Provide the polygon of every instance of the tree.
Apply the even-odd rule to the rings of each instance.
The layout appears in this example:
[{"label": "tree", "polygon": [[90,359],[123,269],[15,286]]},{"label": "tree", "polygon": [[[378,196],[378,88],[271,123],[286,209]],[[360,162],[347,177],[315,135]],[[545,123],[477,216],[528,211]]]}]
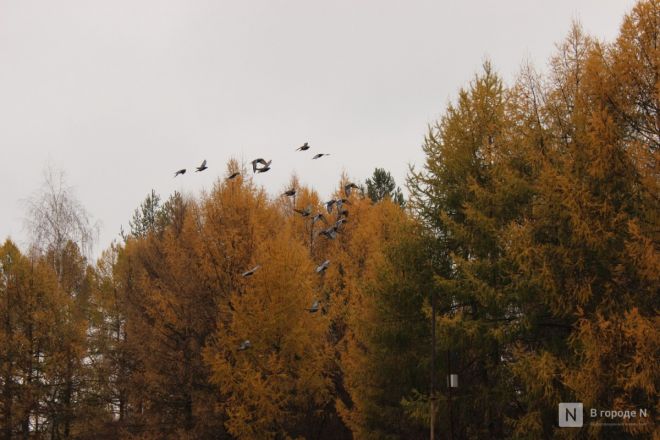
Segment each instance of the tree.
[{"label": "tree", "polygon": [[28,200],[26,224],[32,238],[32,245],[37,251],[44,254],[52,250],[53,265],[60,275],[62,254],[68,242],[74,242],[83,253],[88,255],[92,250],[97,230],[97,225],[93,225],[87,212],[75,197],[72,188],[66,185],[64,172],[48,169],[44,172],[44,179],[41,189]]},{"label": "tree", "polygon": [[[223,407],[227,415],[226,427],[229,433],[238,438],[328,438],[324,428],[324,413],[331,402],[331,383],[328,371],[331,363],[331,352],[327,340],[327,316],[321,312],[311,313],[307,311],[318,298],[314,291],[315,271],[304,246],[299,242],[293,241],[289,229],[275,233],[255,250],[254,263],[262,263],[262,268],[252,277],[237,285],[231,297],[232,320],[219,328],[214,342],[205,352],[212,372],[212,380],[225,397]],[[238,348],[245,339],[251,341],[251,347],[243,351]]]},{"label": "tree", "polygon": [[15,244],[8,240],[0,248],[0,395],[0,417],[2,429],[1,435],[8,440],[15,438],[31,438],[34,432],[40,434],[49,431],[54,421],[46,403],[52,394],[51,388],[60,366],[61,351],[58,328],[71,304],[70,298],[59,288],[56,274],[44,258],[30,259],[20,253]]},{"label": "tree", "polygon": [[[649,179],[648,162],[657,152],[656,144],[648,139],[656,137],[657,93],[642,78],[657,82],[658,57],[646,55],[657,51],[658,31],[658,2],[639,2],[624,22],[619,40],[607,47],[590,41],[575,27],[555,58],[552,86],[548,92],[544,124],[550,130],[538,177],[534,183],[535,198],[528,220],[509,231],[509,251],[516,263],[515,286],[526,290],[546,316],[537,313],[529,318],[554,325],[554,329],[536,336],[534,343],[520,343],[514,370],[525,390],[525,411],[516,423],[519,432],[529,432],[532,427],[540,435],[553,435],[554,403],[559,399],[581,401],[585,406],[626,409],[657,406],[655,395],[658,375],[654,368],[660,342],[652,299],[657,286],[658,252],[650,243],[657,242],[658,211],[657,177]],[[594,423],[587,434],[592,438],[618,438],[631,434],[653,434],[653,424],[624,424],[606,430]]]},{"label": "tree", "polygon": [[35,258],[42,258],[47,260],[57,275],[58,287],[68,295],[71,301],[63,306],[63,317],[51,331],[56,332],[59,343],[57,355],[49,366],[51,392],[45,398],[44,404],[48,407],[47,419],[51,432],[51,436],[67,438],[73,434],[72,428],[75,422],[84,420],[75,412],[84,406],[76,399],[83,399],[86,392],[88,367],[82,362],[86,351],[86,336],[88,321],[89,275],[85,253],[91,252],[96,233],[87,213],[74,196],[71,188],[66,185],[64,174],[48,170],[41,190],[33,195],[28,204],[27,226],[32,235],[32,252]]},{"label": "tree", "polygon": [[401,190],[397,187],[393,177],[389,172],[381,168],[376,168],[373,173],[372,177],[366,180],[367,192],[368,197],[374,202],[377,202],[385,198],[389,198],[399,205],[403,207],[404,199]]},{"label": "tree", "polygon": [[[503,253],[501,234],[508,224],[519,220],[529,197],[525,182],[524,169],[510,137],[511,123],[507,108],[507,91],[489,63],[485,63],[481,74],[477,75],[468,88],[459,92],[457,103],[450,105],[440,122],[430,130],[423,148],[427,156],[424,171],[412,170],[408,180],[410,194],[409,205],[439,243],[437,287],[440,291],[438,309],[443,312],[438,321],[438,348],[442,375],[458,372],[462,376],[460,393],[472,396],[453,409],[453,424],[446,417],[439,419],[443,430],[453,429],[455,435],[470,437],[500,437],[505,435],[504,419],[515,414],[515,391],[507,376],[507,359],[513,334],[509,323],[515,320],[517,308],[515,295],[508,289],[506,257]],[[443,390],[440,403],[445,409],[448,402],[448,393]],[[448,371],[447,357],[451,358],[452,370]]]},{"label": "tree", "polygon": [[159,218],[162,214],[159,195],[152,189],[151,193],[148,195],[139,207],[135,209],[132,219],[129,221],[130,233],[135,237],[141,237],[146,235],[150,232],[156,231],[159,224]]}]

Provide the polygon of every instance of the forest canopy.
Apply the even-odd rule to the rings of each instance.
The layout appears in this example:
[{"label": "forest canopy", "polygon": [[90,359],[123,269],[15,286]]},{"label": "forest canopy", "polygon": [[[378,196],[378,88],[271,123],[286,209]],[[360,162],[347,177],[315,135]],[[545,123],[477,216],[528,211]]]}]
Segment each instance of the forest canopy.
[{"label": "forest canopy", "polygon": [[[231,160],[212,188],[198,196],[148,194],[129,222],[130,228],[94,262],[87,251],[94,231],[86,212],[63,186],[49,187],[32,204],[33,245],[24,251],[8,238],[0,247],[0,438],[101,439],[427,439],[431,420],[440,437],[469,438],[656,438],[660,355],[658,300],[660,281],[660,1],[642,0],[625,17],[616,41],[598,42],[575,24],[557,48],[545,73],[527,65],[509,85],[487,61],[428,129],[422,148],[426,162],[408,171],[406,200],[388,171],[379,168],[362,184],[353,186],[346,176],[339,176],[332,204],[293,177],[294,196],[272,195],[256,184],[245,164]],[[582,401],[584,407],[623,411],[646,409],[653,415],[630,422],[595,416],[579,431],[557,427],[557,404]],[[436,359],[432,360],[432,301],[436,310]],[[459,388],[447,388],[446,376],[458,373]]]}]

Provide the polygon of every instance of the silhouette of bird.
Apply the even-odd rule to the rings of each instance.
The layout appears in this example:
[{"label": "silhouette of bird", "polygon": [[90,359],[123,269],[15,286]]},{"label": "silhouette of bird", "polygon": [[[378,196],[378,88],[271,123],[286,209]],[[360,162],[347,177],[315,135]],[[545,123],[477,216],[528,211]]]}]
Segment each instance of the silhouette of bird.
[{"label": "silhouette of bird", "polygon": [[301,214],[302,217],[307,217],[311,215],[311,211],[312,209],[311,205],[308,205],[304,210],[296,209],[294,207],[294,211],[300,214]]},{"label": "silhouette of bird", "polygon": [[334,199],[331,200],[325,203],[326,209],[329,214],[332,212],[333,207],[337,201]]},{"label": "silhouette of bird", "polygon": [[344,192],[346,196],[346,197],[350,197],[352,190],[353,189],[357,189],[359,188],[355,183],[349,182],[351,183],[347,183],[344,187]]},{"label": "silhouette of bird", "polygon": [[348,219],[344,217],[342,217],[338,219],[335,224],[335,227],[338,228],[344,224],[348,221]]},{"label": "silhouette of bird", "polygon": [[341,211],[343,207],[344,204],[350,204],[350,202],[348,199],[342,198],[343,199],[338,199],[335,201],[336,205],[338,211]]},{"label": "silhouette of bird", "polygon": [[309,309],[306,309],[311,313],[315,313],[319,311],[320,307],[320,305],[318,300],[315,300],[312,305]]},{"label": "silhouette of bird", "polygon": [[333,226],[327,229],[326,229],[319,232],[318,235],[322,235],[329,239],[335,239],[337,235],[337,231],[335,227],[336,226]]},{"label": "silhouette of bird", "polygon": [[325,217],[322,213],[317,213],[312,219],[312,224],[313,224],[320,220],[327,224],[327,221]]},{"label": "silhouette of bird", "polygon": [[316,268],[316,273],[322,273],[326,271],[328,269],[330,262],[329,260],[325,260],[323,263]]},{"label": "silhouette of bird", "polygon": [[178,175],[182,175],[186,173],[186,169],[181,169],[177,171],[176,170],[174,177],[177,177]]},{"label": "silhouette of bird", "polygon": [[[264,172],[269,170],[270,169],[270,165],[272,162],[272,160],[266,161],[266,160],[262,158],[257,158],[259,159],[256,159],[251,162],[253,167],[253,172]],[[257,165],[261,164],[262,166],[261,168]]]},{"label": "silhouette of bird", "polygon": [[238,351],[244,351],[252,347],[250,340],[245,340],[241,342],[238,348]]},{"label": "silhouette of bird", "polygon": [[295,195],[297,191],[295,191],[297,190],[293,188],[286,191],[281,195],[290,197]]},{"label": "silhouette of bird", "polygon": [[329,156],[331,154],[327,153],[318,153],[311,159],[317,159],[321,158],[325,156]]},{"label": "silhouette of bird", "polygon": [[198,167],[196,168],[196,172],[200,172],[205,170],[209,167],[206,166],[207,162],[206,160],[203,160],[202,164]]},{"label": "silhouette of bird", "polygon": [[258,265],[253,268],[243,273],[242,276],[246,278],[249,277],[251,277],[256,271],[260,269],[260,267],[262,266]]},{"label": "silhouette of bird", "polygon": [[229,177],[228,175],[227,180],[232,180],[239,176],[242,173],[238,172],[236,172],[232,173]]},{"label": "silhouette of bird", "polygon": [[296,149],[296,151],[305,151],[309,149],[311,147],[308,144],[308,142],[305,142],[303,145]]}]

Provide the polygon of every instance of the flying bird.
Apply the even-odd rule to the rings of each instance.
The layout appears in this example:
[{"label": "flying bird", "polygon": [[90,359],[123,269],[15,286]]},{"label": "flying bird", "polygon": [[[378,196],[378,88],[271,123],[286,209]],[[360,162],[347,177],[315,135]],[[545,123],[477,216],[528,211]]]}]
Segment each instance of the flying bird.
[{"label": "flying bird", "polygon": [[318,235],[322,235],[329,239],[335,239],[337,235],[337,229],[333,226],[329,228],[321,231],[320,231]]},{"label": "flying bird", "polygon": [[301,214],[302,217],[307,217],[311,215],[311,211],[312,209],[311,205],[308,205],[304,210],[296,209],[294,207],[294,211],[300,214]]},{"label": "flying bird", "polygon": [[337,211],[341,211],[342,209],[344,204],[350,204],[349,200],[344,198],[340,199],[337,199],[335,202],[337,210]]},{"label": "flying bird", "polygon": [[327,224],[327,221],[325,217],[322,213],[318,213],[313,217],[312,218],[312,224],[313,224],[320,220]]},{"label": "flying bird", "polygon": [[359,187],[355,183],[349,182],[351,183],[347,183],[344,187],[344,190],[346,197],[350,197],[353,188],[354,189],[358,189]]},{"label": "flying bird", "polygon": [[318,300],[315,300],[312,305],[309,309],[306,309],[311,313],[315,313],[319,311],[320,307],[320,305]]},{"label": "flying bird", "polygon": [[293,188],[286,191],[281,195],[285,196],[289,196],[287,197],[295,196],[296,192],[297,192],[295,188]]},{"label": "flying bird", "polygon": [[245,340],[241,342],[238,348],[239,351],[242,351],[247,350],[247,349],[252,347],[250,340]]},{"label": "flying bird", "polygon": [[334,199],[331,200],[325,203],[326,209],[329,214],[332,212],[333,204],[334,206],[337,201]]},{"label": "flying bird", "polygon": [[177,177],[178,175],[182,175],[186,173],[186,169],[181,169],[177,171],[176,170],[174,177]]},{"label": "flying bird", "polygon": [[[253,167],[253,172],[264,172],[269,170],[270,169],[270,165],[272,162],[272,160],[266,161],[266,160],[262,158],[257,158],[259,159],[256,159],[251,162]],[[262,165],[262,167],[261,168],[257,165]]]},{"label": "flying bird", "polygon": [[328,269],[330,262],[329,260],[325,260],[323,263],[316,268],[316,273],[322,273],[326,271]]},{"label": "flying bird", "polygon": [[323,158],[322,157],[330,155],[329,153],[320,153],[316,154],[312,159],[314,160],[315,159]]},{"label": "flying bird", "polygon": [[196,168],[196,172],[200,172],[205,170],[209,167],[206,166],[207,162],[205,158],[200,166]]},{"label": "flying bird", "polygon": [[228,175],[227,180],[232,180],[239,176],[242,173],[238,172],[236,172],[232,173],[229,177]]},{"label": "flying bird", "polygon": [[262,266],[258,265],[253,268],[243,273],[242,276],[246,278],[249,277],[250,277]]},{"label": "flying bird", "polygon": [[305,142],[304,145],[303,145],[296,149],[296,151],[305,151],[309,149],[311,147],[308,144],[308,142]]}]

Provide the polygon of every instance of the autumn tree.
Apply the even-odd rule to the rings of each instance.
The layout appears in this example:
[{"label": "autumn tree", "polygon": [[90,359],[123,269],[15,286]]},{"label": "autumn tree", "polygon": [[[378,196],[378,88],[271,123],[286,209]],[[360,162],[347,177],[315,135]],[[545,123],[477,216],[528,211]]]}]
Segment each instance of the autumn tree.
[{"label": "autumn tree", "polygon": [[[445,416],[440,418],[441,430],[454,429],[455,435],[471,437],[502,437],[505,431],[504,420],[516,412],[511,403],[515,401],[514,387],[509,380],[506,360],[509,356],[511,342],[516,331],[513,324],[519,312],[516,295],[508,288],[507,258],[503,251],[502,231],[510,224],[520,220],[531,195],[529,188],[529,164],[525,164],[511,131],[514,127],[509,106],[509,93],[489,63],[485,63],[481,74],[476,76],[469,88],[460,91],[456,104],[450,105],[438,124],[430,129],[423,148],[428,158],[422,171],[412,170],[408,180],[411,195],[409,205],[439,242],[437,286],[440,290],[437,307],[441,313],[437,331],[440,370],[434,373],[443,379],[448,373],[457,373],[462,377],[460,395],[454,396],[454,405],[450,414],[448,391],[443,385],[441,407]],[[471,399],[462,399],[461,395],[471,395]]]},{"label": "autumn tree", "polygon": [[22,254],[13,242],[7,240],[0,248],[0,353],[0,384],[2,397],[0,405],[0,413],[3,439],[31,438],[32,434],[46,432],[51,422],[46,402],[51,392],[49,386],[53,379],[54,366],[58,365],[60,355],[57,329],[71,300],[58,287],[56,274],[44,259],[31,260]]},{"label": "autumn tree", "polygon": [[[516,257],[518,274],[514,283],[534,293],[556,326],[556,331],[545,335],[534,345],[522,344],[517,354],[516,371],[529,395],[527,411],[517,422],[520,431],[553,433],[552,411],[558,400],[575,399],[590,407],[628,409],[657,407],[657,357],[659,341],[654,297],[657,293],[658,253],[652,243],[657,242],[658,200],[657,195],[657,173],[651,178],[649,164],[657,162],[658,4],[654,0],[639,3],[624,21],[619,39],[610,45],[589,41],[576,26],[554,60],[551,87],[547,93],[545,125],[549,128],[540,174],[535,183],[536,194],[530,219],[510,232],[510,253]],[[593,423],[589,428],[590,438],[620,438],[627,434],[651,434],[654,423],[637,423],[605,428]]]},{"label": "autumn tree", "polygon": [[[289,229],[285,226],[256,247],[250,266],[260,264],[261,268],[252,276],[238,283],[231,297],[231,320],[219,328],[215,343],[207,349],[206,355],[213,373],[212,379],[225,397],[223,407],[227,414],[226,429],[237,438],[325,438],[324,413],[332,402],[331,396],[332,384],[328,374],[331,358],[327,337],[328,318],[321,310],[309,311],[319,296],[315,291],[316,272],[304,244],[292,240]],[[249,349],[241,345],[250,340]]]}]

